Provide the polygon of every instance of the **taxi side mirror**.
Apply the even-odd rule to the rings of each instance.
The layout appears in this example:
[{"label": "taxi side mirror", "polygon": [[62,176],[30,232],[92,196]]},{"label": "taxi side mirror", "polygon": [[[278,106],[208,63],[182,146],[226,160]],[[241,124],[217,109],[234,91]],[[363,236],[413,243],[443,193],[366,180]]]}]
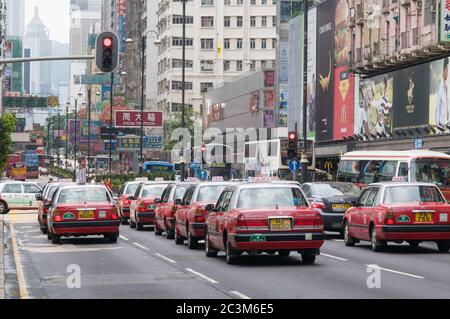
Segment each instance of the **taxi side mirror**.
[{"label": "taxi side mirror", "polygon": [[44,204],[44,208],[50,208],[52,205],[53,204],[49,201],[46,201]]},{"label": "taxi side mirror", "polygon": [[41,201],[42,201],[42,194],[40,193],[39,193],[35,194],[35,196],[36,200]]},{"label": "taxi side mirror", "polygon": [[154,202],[157,204],[163,203],[162,202],[161,198],[155,198]]},{"label": "taxi side mirror", "polygon": [[208,204],[207,206],[206,204],[205,210],[208,212],[214,212],[215,210],[215,205],[213,204]]},{"label": "taxi side mirror", "polygon": [[174,205],[179,205],[177,206],[182,205],[182,200],[180,199],[175,199],[174,203],[176,204]]}]

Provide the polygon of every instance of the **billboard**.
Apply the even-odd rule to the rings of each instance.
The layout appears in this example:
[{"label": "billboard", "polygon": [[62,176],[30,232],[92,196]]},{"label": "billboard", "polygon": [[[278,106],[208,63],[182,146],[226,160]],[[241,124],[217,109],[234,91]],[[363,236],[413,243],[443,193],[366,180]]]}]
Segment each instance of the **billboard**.
[{"label": "billboard", "polygon": [[405,129],[427,127],[429,124],[429,108],[430,86],[429,82],[430,76],[430,67],[426,63],[415,67],[405,69],[395,72],[394,79],[394,86],[393,109],[394,114],[393,127],[396,129]]},{"label": "billboard", "polygon": [[163,126],[163,116],[162,112],[144,112],[143,115],[143,119],[142,119],[142,115],[140,111],[115,111],[115,127],[140,127],[143,120],[143,124],[145,127],[162,128]]},{"label": "billboard", "polygon": [[333,121],[334,113],[333,109],[334,93],[334,50],[333,46],[334,40],[333,24],[334,18],[333,1],[327,1],[317,7],[317,80],[316,123],[316,140],[321,141],[332,140],[333,136]]},{"label": "billboard", "polygon": [[335,91],[334,94],[334,120],[333,127],[334,131],[333,135],[333,139],[338,140],[354,134],[354,75],[350,73],[347,66],[340,66],[335,69],[334,84]]},{"label": "billboard", "polygon": [[438,20],[438,26],[439,42],[444,43],[449,43],[450,41],[450,0],[442,0],[439,2],[439,13],[437,16]]},{"label": "billboard", "polygon": [[308,33],[307,62],[307,116],[308,134],[308,138],[314,140],[316,136],[316,87],[317,89],[316,83],[317,75],[316,71],[317,51],[317,10],[318,9],[314,8],[308,12]]},{"label": "billboard", "polygon": [[449,63],[450,59],[448,57],[440,60],[432,62],[429,66],[430,70],[430,88],[429,111],[429,123],[432,125],[442,125],[450,122],[450,103],[447,92],[450,85],[448,74]]}]

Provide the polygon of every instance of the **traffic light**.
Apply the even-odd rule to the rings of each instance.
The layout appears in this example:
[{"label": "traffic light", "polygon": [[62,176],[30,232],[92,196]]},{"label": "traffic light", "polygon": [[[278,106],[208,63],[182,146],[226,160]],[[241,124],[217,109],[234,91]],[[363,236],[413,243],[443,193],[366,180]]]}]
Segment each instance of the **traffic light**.
[{"label": "traffic light", "polygon": [[117,35],[111,32],[104,32],[98,35],[96,43],[96,65],[102,72],[107,73],[114,72],[118,66],[119,58],[119,43]]},{"label": "traffic light", "polygon": [[288,149],[287,151],[288,159],[297,159],[298,149],[298,133],[294,131],[290,132],[289,131],[288,140]]}]

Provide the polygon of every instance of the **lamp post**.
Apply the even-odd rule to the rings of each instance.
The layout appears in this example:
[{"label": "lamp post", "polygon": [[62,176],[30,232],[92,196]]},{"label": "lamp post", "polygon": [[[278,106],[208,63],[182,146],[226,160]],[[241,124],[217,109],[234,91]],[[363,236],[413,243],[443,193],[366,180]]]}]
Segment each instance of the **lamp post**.
[{"label": "lamp post", "polygon": [[308,170],[307,147],[307,105],[308,101],[307,94],[307,66],[308,58],[307,54],[308,50],[308,0],[304,0],[304,5],[303,12],[304,18],[304,40],[303,59],[304,57],[303,66],[303,124],[303,145],[301,159],[301,184],[308,182]]},{"label": "lamp post", "polygon": [[[76,98],[72,96],[70,96],[68,102],[67,100],[67,105],[70,105],[70,99],[73,98],[75,102],[74,122],[74,148],[74,178],[76,181],[77,158],[78,149],[77,140],[77,132],[78,130],[77,125],[78,117],[77,119],[78,105],[78,98]],[[83,88],[80,88],[78,95],[80,97],[82,96],[81,89]]]},{"label": "lamp post", "polygon": [[[154,42],[155,45],[160,45],[161,43],[159,36],[160,36],[158,32],[153,30],[149,30],[142,35],[141,40],[141,114],[140,137],[140,148],[139,161],[140,165],[139,172],[141,175],[143,172],[143,166],[144,162],[143,151],[144,127],[144,107],[145,101],[144,97],[145,91],[144,93],[145,79],[145,56],[147,37],[149,33],[153,33],[156,37],[156,39]],[[128,39],[126,39],[126,43],[129,44],[133,43],[134,41],[132,37],[133,32],[131,32]]]},{"label": "lamp post", "polygon": [[[185,66],[186,62],[186,0],[182,0],[182,37],[182,42],[183,40],[182,47],[182,115],[181,124],[182,128],[185,128],[185,96],[186,84],[185,80],[186,70]],[[181,181],[184,182],[185,180],[185,160],[181,164]],[[183,158],[184,156],[184,144],[183,146]]]},{"label": "lamp post", "polygon": [[68,144],[69,136],[68,132],[69,120],[68,115],[69,111],[69,107],[70,103],[67,103],[66,106],[66,122],[65,133],[66,137],[65,150],[65,167],[67,170],[68,162]]}]

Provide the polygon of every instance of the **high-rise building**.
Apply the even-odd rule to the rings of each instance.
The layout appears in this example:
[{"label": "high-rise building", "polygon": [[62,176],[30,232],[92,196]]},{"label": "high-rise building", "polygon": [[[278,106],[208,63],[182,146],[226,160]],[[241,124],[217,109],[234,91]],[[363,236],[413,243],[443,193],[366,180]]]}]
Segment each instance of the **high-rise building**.
[{"label": "high-rise building", "polygon": [[7,36],[21,37],[24,35],[25,19],[25,0],[6,0],[7,16]]},{"label": "high-rise building", "polygon": [[[89,34],[100,32],[102,0],[71,0],[70,17],[70,55],[86,55],[88,51]],[[72,61],[70,65],[70,96],[76,96],[80,89],[80,76],[86,74],[87,68],[87,61]]]},{"label": "high-rise building", "polygon": [[[261,68],[273,68],[276,57],[277,37],[277,31],[276,0],[256,0],[252,1],[232,0],[223,1],[205,0],[193,0],[186,3],[187,8],[186,35],[186,107],[193,107],[196,112],[201,113],[203,101],[202,95],[210,88],[232,80],[247,72],[251,72]],[[182,1],[158,0],[158,26],[161,42],[159,47],[158,70],[158,82],[157,87],[159,108],[169,113],[181,111],[182,95]]]}]

